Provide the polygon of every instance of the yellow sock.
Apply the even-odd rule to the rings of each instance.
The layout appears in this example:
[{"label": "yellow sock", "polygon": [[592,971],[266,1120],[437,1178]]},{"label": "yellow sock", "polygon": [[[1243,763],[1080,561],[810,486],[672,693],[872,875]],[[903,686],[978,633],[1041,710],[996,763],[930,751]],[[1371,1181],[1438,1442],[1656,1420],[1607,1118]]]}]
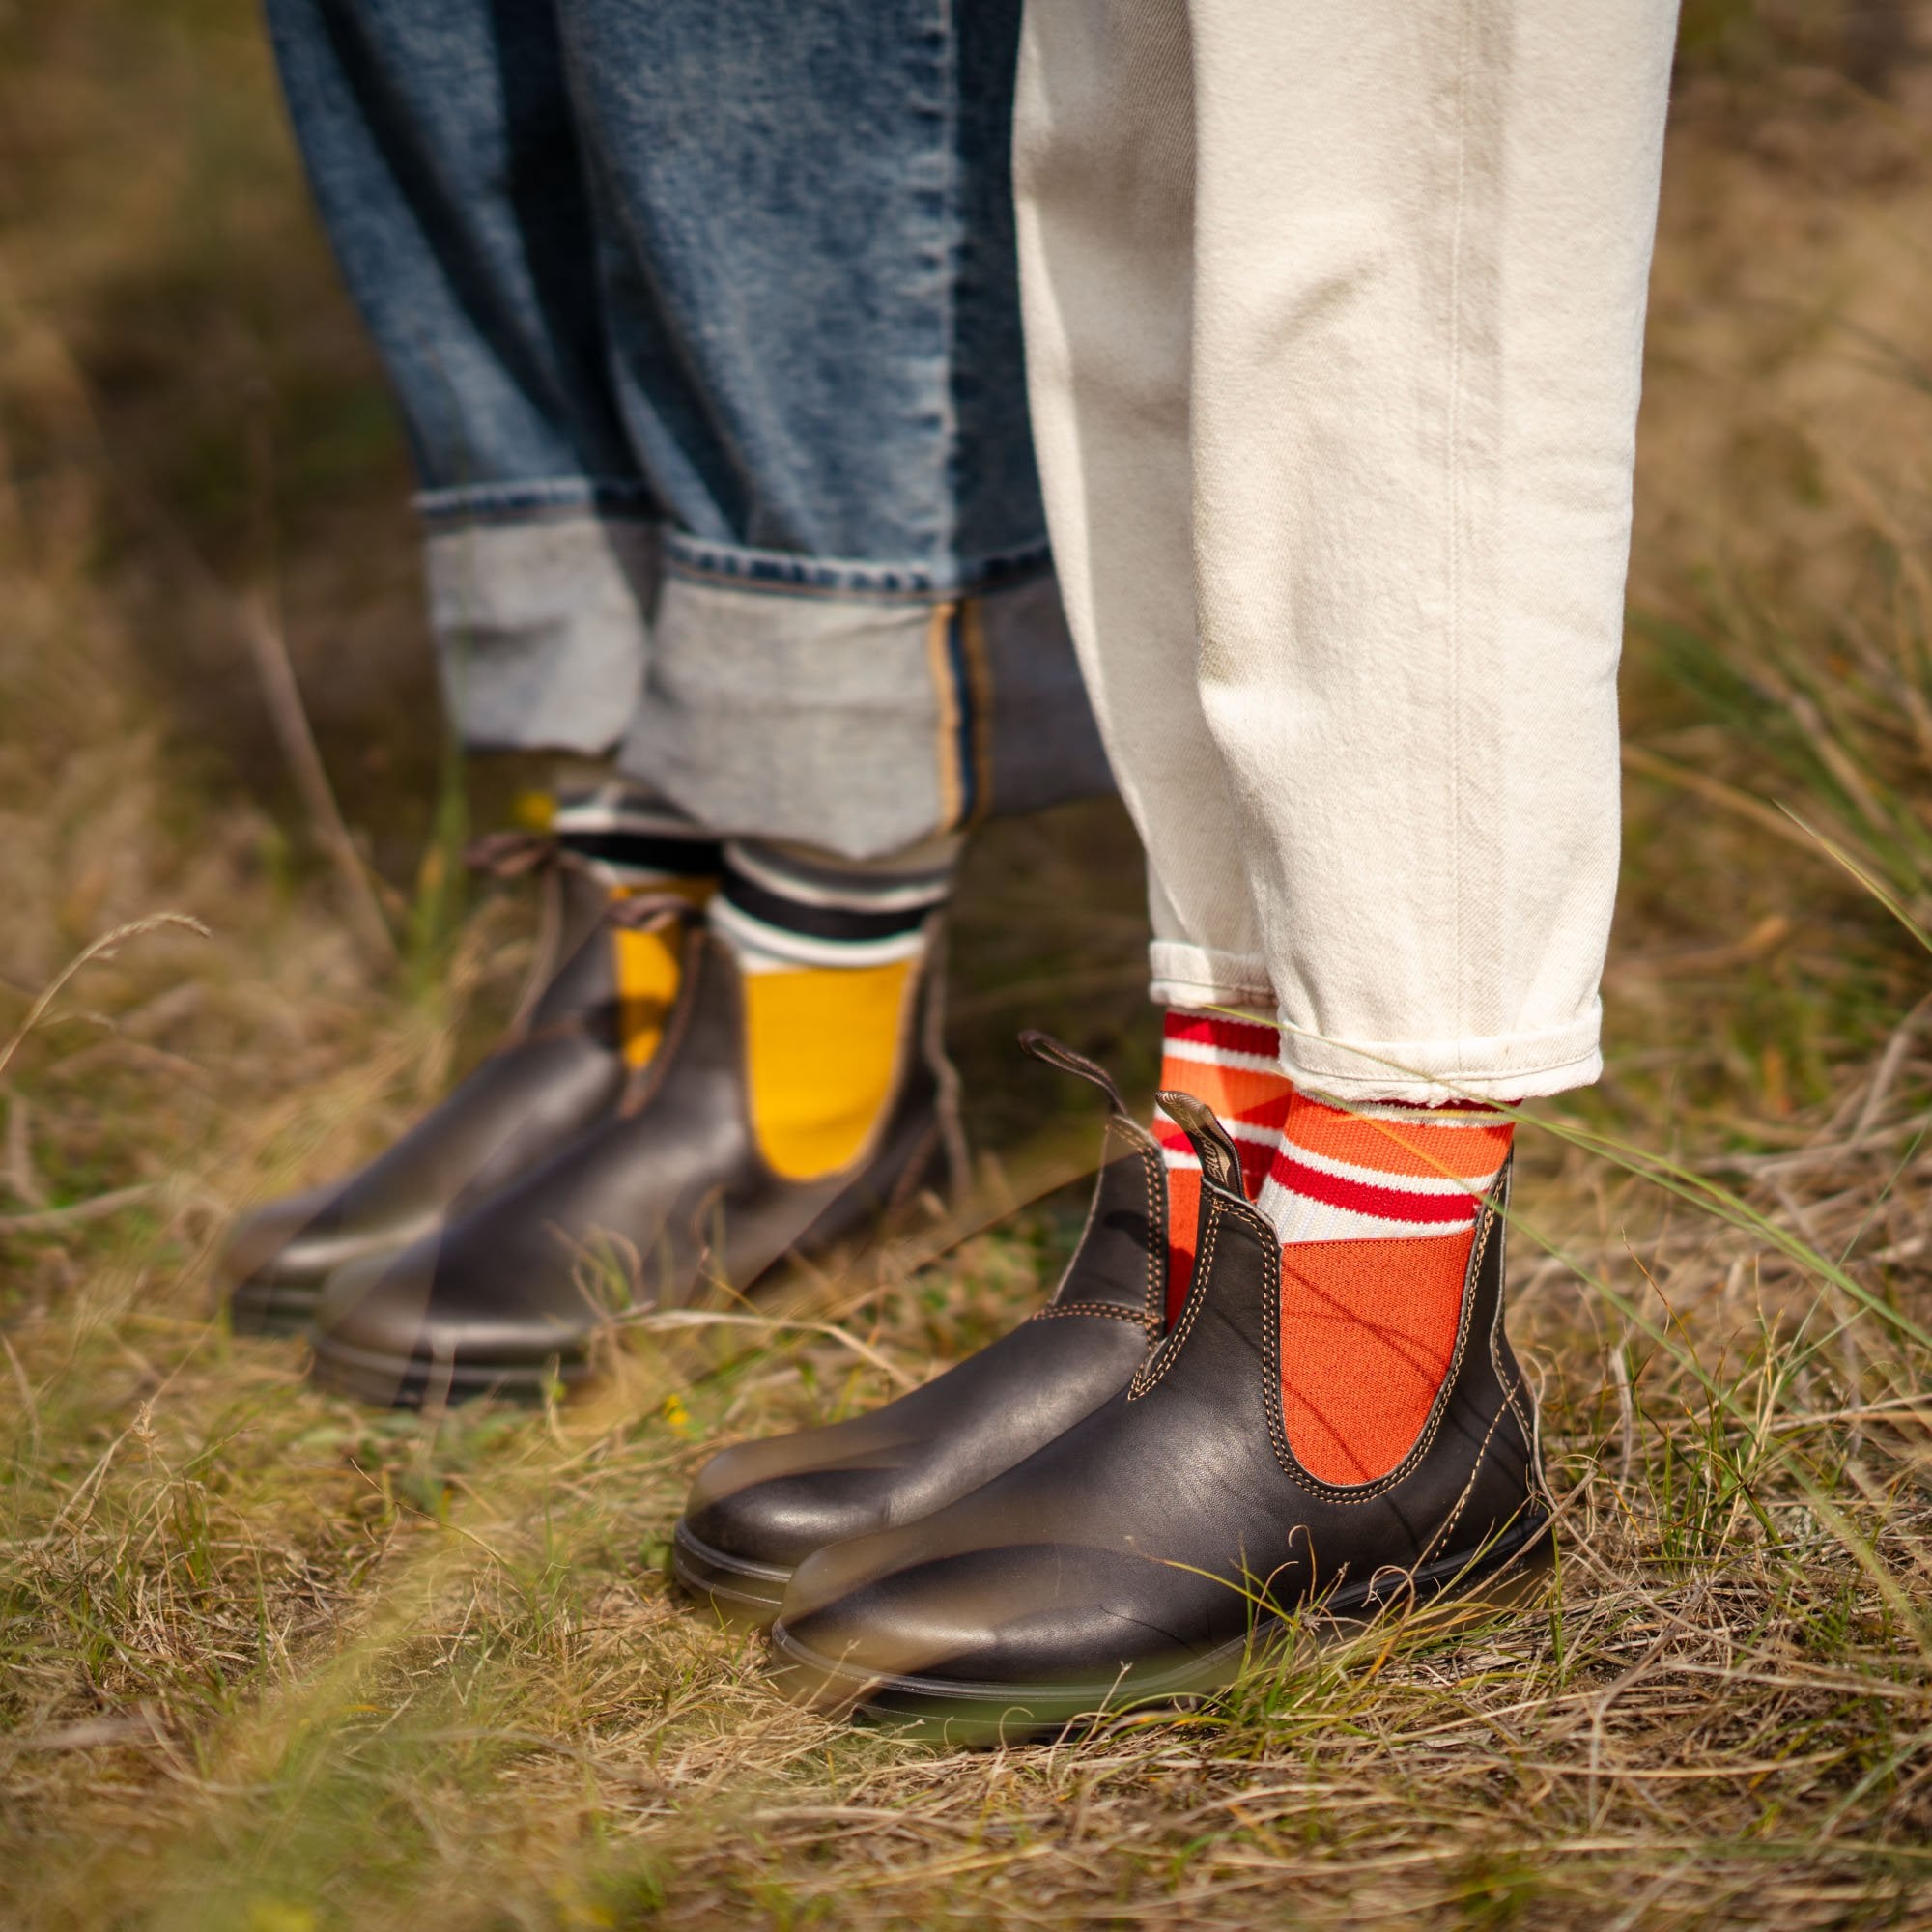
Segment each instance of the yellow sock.
[{"label": "yellow sock", "polygon": [[803,1182],[836,1173],[860,1160],[897,1093],[912,1043],[913,1008],[934,914],[949,893],[959,840],[947,836],[876,862],[855,862],[768,841],[727,843],[723,883],[710,911],[711,926],[734,952],[742,975],[746,1023],[746,1075],[752,1125],[762,1156],[777,1176]]},{"label": "yellow sock", "polygon": [[[553,835],[561,848],[604,883],[613,901],[668,893],[701,909],[716,890],[722,860],[722,847],[661,799],[619,779],[599,784],[553,798],[531,793],[518,799],[518,816]],[[646,1066],[658,1049],[681,980],[681,933],[676,927],[632,928],[612,923],[609,928],[612,948],[621,1050],[629,1067]]]},{"label": "yellow sock", "polygon": [[682,966],[679,929],[634,929],[616,926],[610,929],[615,956],[619,1037],[624,1060],[633,1070],[647,1065],[661,1044],[668,1012],[681,984]]},{"label": "yellow sock", "polygon": [[792,966],[747,972],[744,979],[747,1073],[752,1122],[760,1151],[774,1172],[786,1179],[806,1181],[844,1168],[860,1155],[896,1089],[915,961],[899,960],[873,966],[842,967]]}]

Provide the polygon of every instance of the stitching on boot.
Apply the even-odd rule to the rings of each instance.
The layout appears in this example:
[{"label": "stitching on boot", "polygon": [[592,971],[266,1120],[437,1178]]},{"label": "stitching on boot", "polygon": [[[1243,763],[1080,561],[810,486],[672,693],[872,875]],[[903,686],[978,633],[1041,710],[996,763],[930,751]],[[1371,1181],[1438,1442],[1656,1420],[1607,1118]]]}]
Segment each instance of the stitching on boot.
[{"label": "stitching on boot", "polygon": [[1502,1250],[1498,1257],[1499,1290],[1491,1328],[1490,1352],[1492,1371],[1523,1435],[1526,1458],[1524,1476],[1525,1498],[1531,1503],[1554,1510],[1543,1475],[1541,1450],[1540,1410],[1526,1376],[1520,1370],[1513,1377],[1502,1367],[1501,1350],[1506,1343],[1504,1281],[1507,1269],[1507,1208],[1509,1190],[1506,1185],[1497,1238]]},{"label": "stitching on boot", "polygon": [[1165,1317],[1165,1276],[1169,1232],[1160,1199],[1165,1187],[1165,1163],[1156,1144],[1151,1152],[1145,1147],[1140,1154],[1148,1192],[1147,1228],[1147,1284],[1140,1320],[1151,1337],[1159,1337]]},{"label": "stitching on boot", "polygon": [[[1105,1313],[1136,1321],[1155,1340],[1159,1339],[1164,1312],[1165,1222],[1157,1228],[1159,1200],[1157,1189],[1164,1184],[1164,1164],[1157,1146],[1150,1140],[1148,1146],[1137,1149],[1148,1192],[1147,1285],[1140,1309],[1125,1304],[1084,1302],[1063,1304],[1052,1298],[1029,1320],[1063,1313]],[[1075,1259],[1091,1232],[1100,1195],[1096,1186],[1075,1250]],[[1108,1122],[1106,1130],[1132,1129],[1137,1139],[1142,1139],[1136,1124],[1119,1116]],[[1057,1297],[1072,1274],[1074,1261],[1070,1259],[1054,1289]],[[1103,1139],[1103,1169],[1108,1164]]]},{"label": "stitching on boot", "polygon": [[[1505,1400],[1532,1450],[1537,1435],[1537,1425],[1533,1415],[1518,1405],[1518,1392],[1527,1387],[1521,1376],[1512,1378],[1503,1366],[1500,1350],[1505,1338],[1503,1294],[1499,1292],[1492,1323],[1490,1342],[1491,1364],[1498,1384],[1505,1392]],[[1499,1270],[1505,1265],[1505,1259],[1499,1256]],[[1506,1257],[1506,1232],[1499,1239],[1504,1241]]]},{"label": "stitching on boot", "polygon": [[[1222,1197],[1203,1191],[1209,1205],[1207,1228],[1197,1246],[1194,1276],[1180,1317],[1160,1347],[1144,1363],[1129,1385],[1128,1400],[1136,1400],[1158,1384],[1183,1349],[1205,1298],[1208,1281],[1211,1276],[1214,1253],[1224,1208]],[[1264,1271],[1268,1243],[1264,1242]]]},{"label": "stitching on boot", "polygon": [[1497,1411],[1480,1443],[1465,1485],[1448,1518],[1425,1546],[1419,1560],[1425,1560],[1438,1548],[1445,1544],[1472,1495],[1491,1443],[1505,1415],[1513,1412],[1509,1400],[1509,1389],[1505,1383],[1505,1404]]}]

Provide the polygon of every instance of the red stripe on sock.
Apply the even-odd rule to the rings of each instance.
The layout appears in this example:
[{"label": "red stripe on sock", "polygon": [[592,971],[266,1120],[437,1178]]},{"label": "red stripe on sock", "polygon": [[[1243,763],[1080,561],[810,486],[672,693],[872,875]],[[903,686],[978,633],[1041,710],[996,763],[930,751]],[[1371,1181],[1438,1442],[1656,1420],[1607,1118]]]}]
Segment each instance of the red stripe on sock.
[{"label": "red stripe on sock", "polygon": [[1279,1034],[1276,1027],[1169,1008],[1164,1021],[1164,1038],[1208,1045],[1223,1050],[1256,1054],[1273,1061],[1279,1054]]},{"label": "red stripe on sock", "polygon": [[[1238,1157],[1243,1188],[1252,1201],[1265,1179],[1293,1095],[1293,1086],[1279,1069],[1279,1032],[1270,1024],[1230,1019],[1197,1009],[1167,1008],[1162,1017],[1164,1045],[1207,1049],[1200,1060],[1163,1054],[1160,1086],[1188,1092],[1212,1110],[1231,1133]],[[1179,1311],[1191,1279],[1202,1179],[1185,1134],[1172,1120],[1157,1114],[1151,1129],[1167,1156],[1188,1156],[1185,1166],[1167,1168],[1170,1219],[1168,1311],[1170,1322]]]},{"label": "red stripe on sock", "polygon": [[1270,1168],[1274,1151],[1267,1146],[1243,1139],[1235,1142],[1242,1177],[1244,1192],[1250,1201],[1256,1199]]},{"label": "red stripe on sock", "polygon": [[1302,1197],[1378,1218],[1436,1226],[1473,1221],[1479,1199],[1474,1193],[1420,1194],[1375,1186],[1329,1174],[1293,1160],[1285,1151],[1277,1154],[1269,1172],[1278,1184]]}]

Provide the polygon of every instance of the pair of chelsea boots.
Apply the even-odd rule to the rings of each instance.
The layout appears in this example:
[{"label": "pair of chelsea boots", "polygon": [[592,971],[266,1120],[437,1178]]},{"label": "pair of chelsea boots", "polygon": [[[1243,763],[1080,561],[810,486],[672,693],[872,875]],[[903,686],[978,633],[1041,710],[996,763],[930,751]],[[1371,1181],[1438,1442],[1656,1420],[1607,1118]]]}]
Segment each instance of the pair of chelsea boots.
[{"label": "pair of chelsea boots", "polygon": [[[674,894],[615,898],[592,871],[562,862],[554,867],[552,923],[561,962],[494,1053],[399,1143],[349,1180],[263,1208],[237,1227],[224,1258],[233,1323],[240,1331],[307,1328],[317,1381],[381,1406],[409,1406],[493,1392],[528,1398],[589,1374],[595,1338],[625,1306],[680,1304],[710,1279],[746,1288],[792,1252],[811,1252],[866,1230],[921,1188],[946,1152],[952,1082],[938,1046],[939,989],[936,964],[923,962],[905,1007],[895,1094],[867,1143],[845,1168],[810,1181],[780,1176],[761,1155],[750,1108],[742,975],[733,952],[711,932],[701,909]],[[676,990],[661,1013],[628,1013],[617,979],[611,925],[660,925],[680,955]],[[623,1040],[641,1022],[663,1031],[656,1050],[640,1068],[627,1064]]]},{"label": "pair of chelsea boots", "polygon": [[780,1684],[803,1702],[962,1742],[1046,1735],[1090,1715],[1165,1704],[1221,1690],[1308,1609],[1344,1623],[1440,1597],[1508,1602],[1547,1560],[1550,1535],[1531,1397],[1502,1328],[1507,1168],[1479,1212],[1451,1366],[1425,1425],[1402,1463],[1378,1481],[1349,1488],[1319,1481],[1297,1462],[1281,1412],[1280,1250],[1273,1230],[1243,1194],[1236,1151],[1208,1108],[1182,1093],[1160,1101],[1186,1132],[1204,1170],[1193,1280],[1172,1326],[1163,1320],[1167,1194],[1161,1153],[1097,1067],[1033,1036],[1035,1050],[1099,1082],[1113,1102],[1106,1151],[1080,1243],[1049,1304],[1001,1341],[870,1416],[722,1452],[703,1466],[673,1538],[673,1574],[728,1617],[768,1623]]}]

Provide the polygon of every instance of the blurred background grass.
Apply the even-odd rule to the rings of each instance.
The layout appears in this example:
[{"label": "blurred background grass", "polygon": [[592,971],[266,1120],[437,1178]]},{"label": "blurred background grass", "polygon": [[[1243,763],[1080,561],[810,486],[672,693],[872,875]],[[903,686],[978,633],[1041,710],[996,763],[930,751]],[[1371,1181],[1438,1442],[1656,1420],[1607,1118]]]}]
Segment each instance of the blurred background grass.
[{"label": "blurred background grass", "polygon": [[[373,1151],[488,1037],[527,958],[528,907],[461,879],[396,423],[305,203],[254,13],[239,0],[0,0],[0,1917],[57,1926],[701,1923],[1174,1922],[1919,1923],[1932,1732],[1932,1564],[1924,1532],[1932,1057],[1924,1041],[1932,847],[1932,16],[1895,0],[1696,0],[1687,9],[1654,295],[1630,603],[1628,860],[1607,993],[1609,1073],[1524,1140],[1515,1328],[1545,1379],[1551,1463],[1580,1551],[1548,1617],[1503,1634],[1330,1652],[1267,1672],[1212,1722],[1055,1752],[955,1761],[829,1731],[765,1702],[753,1651],[680,1613],[657,1576],[663,1535],[702,1444],[880,1400],[894,1384],[834,1333],[639,1333],[599,1397],[566,1414],[374,1419],[302,1390],[295,1347],[232,1343],[211,1317],[208,1253],[235,1207]],[[1138,857],[1118,809],[1094,805],[985,834],[961,895],[952,1026],[989,1204],[1032,1193],[1083,1141],[1086,1101],[1011,1048],[1020,1025],[1042,1024],[1151,1087]],[[839,1323],[908,1378],[973,1347],[1024,1307],[1072,1237],[1073,1208],[1059,1196],[922,1268],[936,1224],[842,1279],[795,1281],[769,1306]],[[403,953],[402,972],[374,971],[270,724],[248,639],[264,621],[285,641],[328,774]],[[6,1044],[63,963],[115,926],[172,907],[204,923],[134,937],[84,970],[14,1050]],[[1594,1134],[1667,1158],[1662,1188],[1578,1144]],[[487,823],[520,774],[476,769],[468,815]]]}]

